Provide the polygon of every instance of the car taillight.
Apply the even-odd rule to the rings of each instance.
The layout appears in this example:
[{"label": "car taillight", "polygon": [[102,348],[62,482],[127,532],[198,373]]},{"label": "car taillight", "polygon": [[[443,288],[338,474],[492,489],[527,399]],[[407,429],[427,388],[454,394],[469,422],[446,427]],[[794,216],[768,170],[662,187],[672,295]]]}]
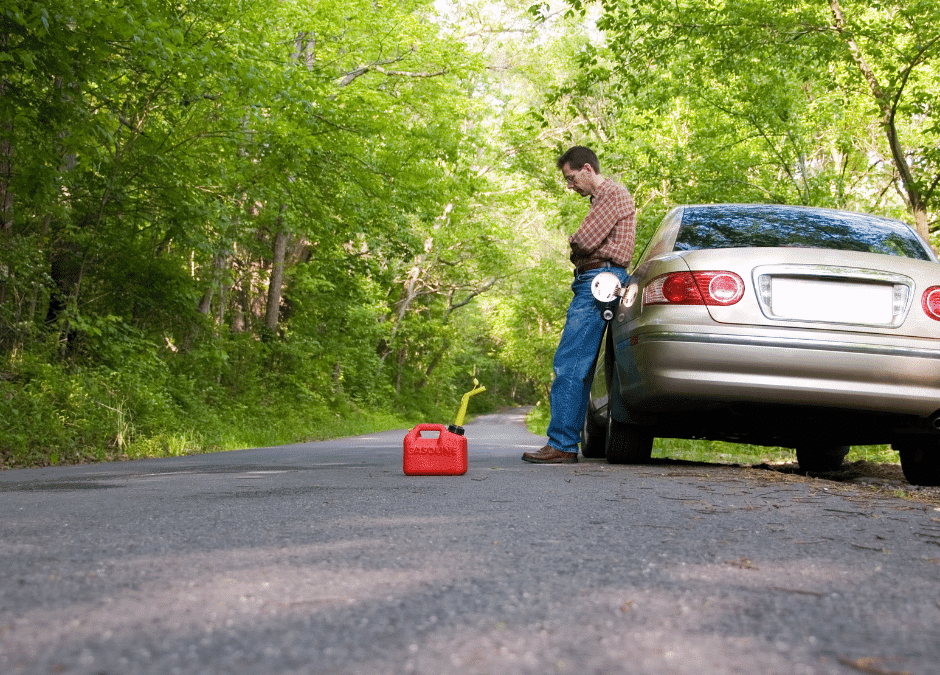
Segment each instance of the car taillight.
[{"label": "car taillight", "polygon": [[922,297],[922,306],[925,313],[932,319],[940,321],[940,286],[934,286],[925,290]]},{"label": "car taillight", "polygon": [[644,288],[643,299],[644,305],[666,304],[728,306],[736,303],[744,296],[744,283],[740,276],[732,272],[724,271],[697,271],[695,272],[678,272],[666,274],[655,278]]}]

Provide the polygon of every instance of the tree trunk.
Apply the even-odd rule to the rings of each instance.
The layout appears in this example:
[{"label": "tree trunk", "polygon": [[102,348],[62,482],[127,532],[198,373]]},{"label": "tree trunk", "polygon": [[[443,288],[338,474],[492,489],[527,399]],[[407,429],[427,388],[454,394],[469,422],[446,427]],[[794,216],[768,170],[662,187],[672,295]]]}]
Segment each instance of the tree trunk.
[{"label": "tree trunk", "polygon": [[[12,116],[0,119],[0,236],[9,236],[12,231],[13,223],[13,201],[12,178],[13,156],[13,120]],[[13,272],[5,265],[0,264],[0,306],[6,305],[8,292],[8,280]],[[9,36],[5,33],[0,36],[0,51],[7,52]],[[8,85],[5,79],[0,79],[0,100],[7,96]]]},{"label": "tree trunk", "polygon": [[[14,222],[14,196],[12,188],[13,160],[13,126],[11,120],[3,119],[0,123],[0,233],[9,234],[12,230]],[[0,99],[4,96],[4,85],[0,81]]]},{"label": "tree trunk", "polygon": [[211,315],[212,309],[212,303],[215,297],[216,290],[219,289],[220,305],[224,300],[222,289],[223,268],[228,264],[230,256],[230,252],[226,252],[218,251],[213,257],[210,280],[199,303],[199,312],[207,316]]},{"label": "tree trunk", "polygon": [[210,312],[211,304],[214,294],[214,287],[210,285],[204,293],[198,307],[198,311],[207,316]]},{"label": "tree trunk", "polygon": [[45,324],[52,326],[59,323],[60,354],[65,356],[76,334],[69,321],[68,310],[77,306],[86,262],[84,252],[75,241],[59,241],[54,244],[51,256],[50,275],[52,283]]},{"label": "tree trunk", "polygon": [[444,343],[441,348],[435,353],[425,371],[424,375],[421,379],[416,387],[416,390],[424,389],[427,385],[431,376],[436,368],[440,363],[450,347],[450,341],[445,339]]},{"label": "tree trunk", "polygon": [[[6,234],[12,231],[13,223],[13,207],[14,203],[12,185],[14,146],[13,131],[13,115],[0,119],[0,233]],[[6,80],[0,78],[0,100],[6,97],[9,86]],[[5,33],[0,36],[0,51],[6,52],[8,47],[9,35]]]},{"label": "tree trunk", "polygon": [[275,238],[273,254],[274,254],[268,290],[265,325],[268,332],[273,336],[276,332],[278,327],[283,281],[284,263],[287,246],[288,234],[281,228]]},{"label": "tree trunk", "polygon": [[[898,134],[896,124],[896,103],[900,96],[900,89],[893,101],[889,98],[878,80],[874,71],[851,34],[845,32],[846,22],[839,0],[830,0],[830,5],[834,20],[834,27],[839,34],[846,38],[846,43],[853,59],[867,82],[881,114],[881,123],[885,131],[894,165],[904,187],[910,208],[914,216],[917,231],[925,240],[929,241],[928,223],[929,219],[924,197],[919,188],[907,159]],[[904,80],[897,85],[903,90]]]}]

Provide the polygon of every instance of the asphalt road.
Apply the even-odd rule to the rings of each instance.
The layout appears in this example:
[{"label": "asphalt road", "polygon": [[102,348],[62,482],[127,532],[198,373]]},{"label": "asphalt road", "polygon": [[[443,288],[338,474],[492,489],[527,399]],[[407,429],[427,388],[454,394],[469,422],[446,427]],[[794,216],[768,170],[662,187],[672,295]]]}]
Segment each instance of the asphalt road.
[{"label": "asphalt road", "polygon": [[482,417],[467,425],[471,467],[465,476],[409,477],[402,474],[402,431],[334,441],[179,458],[0,472],[0,674],[318,674],[687,673],[691,674],[940,673],[940,510],[867,488],[737,467],[662,464],[626,468],[592,460],[573,465],[537,466],[520,462],[521,452],[541,446],[517,413]]}]

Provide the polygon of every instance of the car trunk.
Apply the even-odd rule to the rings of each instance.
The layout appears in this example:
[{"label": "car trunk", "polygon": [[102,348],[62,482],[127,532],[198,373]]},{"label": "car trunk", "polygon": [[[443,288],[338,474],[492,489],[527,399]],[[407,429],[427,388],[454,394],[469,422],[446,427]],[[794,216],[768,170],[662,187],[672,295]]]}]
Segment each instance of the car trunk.
[{"label": "car trunk", "polygon": [[692,271],[719,270],[734,272],[744,280],[746,289],[741,301],[729,306],[707,306],[711,319],[720,323],[858,332],[919,338],[936,338],[940,325],[922,312],[920,295],[929,285],[940,283],[940,267],[935,263],[876,254],[818,249],[794,248],[738,248],[704,250],[684,252],[681,256]]}]

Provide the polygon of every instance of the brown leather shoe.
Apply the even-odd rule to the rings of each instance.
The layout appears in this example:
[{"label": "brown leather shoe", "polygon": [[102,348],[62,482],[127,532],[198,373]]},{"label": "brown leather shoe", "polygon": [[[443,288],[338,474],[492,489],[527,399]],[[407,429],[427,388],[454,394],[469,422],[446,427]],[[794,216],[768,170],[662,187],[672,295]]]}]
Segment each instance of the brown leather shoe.
[{"label": "brown leather shoe", "polygon": [[565,452],[548,445],[536,452],[527,452],[522,455],[523,461],[534,463],[548,464],[571,463],[578,463],[578,452]]}]

